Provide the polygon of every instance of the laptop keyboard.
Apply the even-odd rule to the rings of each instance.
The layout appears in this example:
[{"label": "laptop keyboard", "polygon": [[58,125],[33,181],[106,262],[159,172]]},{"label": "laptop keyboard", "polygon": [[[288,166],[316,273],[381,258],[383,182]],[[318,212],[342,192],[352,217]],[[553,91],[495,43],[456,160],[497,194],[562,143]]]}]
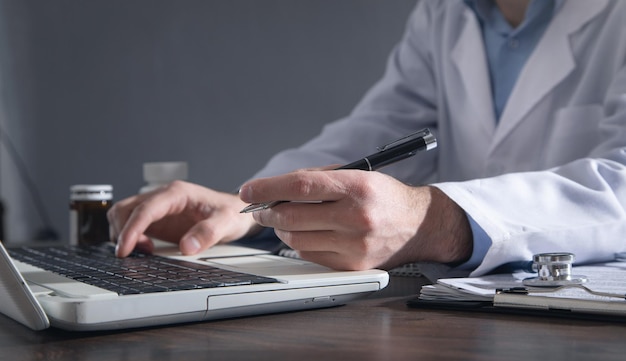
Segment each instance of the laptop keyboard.
[{"label": "laptop keyboard", "polygon": [[268,283],[278,283],[276,279],[226,270],[217,267],[135,252],[125,258],[117,258],[110,244],[102,246],[72,246],[26,247],[8,249],[10,256],[14,259],[72,279],[124,295],[222,287]]}]

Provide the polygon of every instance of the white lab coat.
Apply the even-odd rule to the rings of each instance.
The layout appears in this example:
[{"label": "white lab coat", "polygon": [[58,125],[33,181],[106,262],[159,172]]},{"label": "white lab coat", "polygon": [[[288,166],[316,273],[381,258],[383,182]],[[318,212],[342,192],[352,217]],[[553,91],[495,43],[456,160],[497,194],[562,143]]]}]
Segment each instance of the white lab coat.
[{"label": "white lab coat", "polygon": [[421,0],[410,18],[405,35],[390,57],[385,74],[348,117],[327,125],[319,136],[299,148],[278,153],[257,176],[269,176],[299,168],[347,162],[372,152],[377,146],[427,126],[437,135],[439,148],[386,168],[386,172],[410,184],[434,184],[461,206],[491,237],[492,245],[474,275],[483,274],[504,263],[530,259],[535,252],[573,251],[579,263],[612,259],[614,252],[626,250],[626,0],[567,0],[558,11],[521,72],[500,119],[496,123],[488,70],[480,27],[474,13],[460,0],[441,1]]}]

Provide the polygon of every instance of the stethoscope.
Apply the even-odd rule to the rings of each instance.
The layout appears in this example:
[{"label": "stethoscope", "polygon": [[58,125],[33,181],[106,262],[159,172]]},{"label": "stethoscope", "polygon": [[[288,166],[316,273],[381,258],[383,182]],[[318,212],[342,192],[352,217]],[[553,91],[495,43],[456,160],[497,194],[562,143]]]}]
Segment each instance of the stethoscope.
[{"label": "stethoscope", "polygon": [[527,278],[523,280],[523,285],[531,287],[557,287],[571,285],[578,285],[588,282],[588,277],[581,275],[572,275],[572,265],[576,257],[571,253],[542,253],[533,255],[532,270],[538,274],[536,277]]},{"label": "stethoscope", "polygon": [[[585,275],[572,275],[572,267],[575,257],[573,253],[562,253],[543,253],[534,255],[531,268],[533,272],[537,272],[537,276],[524,279],[522,282],[525,287],[517,287],[506,289],[501,289],[497,292],[526,294],[535,293],[552,293],[561,289],[568,288],[576,288],[581,289],[591,294],[599,296],[615,298],[626,299],[626,294],[620,294],[595,291],[583,285],[589,280]],[[626,251],[615,255],[616,260],[621,261],[626,261]]]}]

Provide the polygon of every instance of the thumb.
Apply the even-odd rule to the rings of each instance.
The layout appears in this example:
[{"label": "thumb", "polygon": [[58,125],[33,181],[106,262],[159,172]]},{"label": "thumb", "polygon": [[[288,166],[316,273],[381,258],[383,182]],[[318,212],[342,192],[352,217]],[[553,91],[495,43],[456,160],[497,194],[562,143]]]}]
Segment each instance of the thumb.
[{"label": "thumb", "polygon": [[214,224],[215,224],[214,220],[206,220],[199,222],[189,229],[189,230],[181,239],[179,243],[179,250],[185,255],[194,255],[216,244],[220,241],[221,236],[216,233]]}]

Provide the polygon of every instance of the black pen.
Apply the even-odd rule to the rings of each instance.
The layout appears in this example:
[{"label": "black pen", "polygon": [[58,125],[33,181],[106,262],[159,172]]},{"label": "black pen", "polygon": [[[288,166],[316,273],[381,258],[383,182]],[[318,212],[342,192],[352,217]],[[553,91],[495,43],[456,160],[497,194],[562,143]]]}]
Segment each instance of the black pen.
[{"label": "black pen", "polygon": [[[337,168],[335,170],[348,169],[354,169],[368,171],[375,171],[383,167],[415,155],[418,151],[430,150],[436,147],[437,143],[436,139],[429,129],[423,129],[378,148],[378,152],[365,157],[356,161]],[[270,208],[278,204],[290,201],[271,201],[273,202],[251,204],[243,209],[240,213],[249,213]]]}]

